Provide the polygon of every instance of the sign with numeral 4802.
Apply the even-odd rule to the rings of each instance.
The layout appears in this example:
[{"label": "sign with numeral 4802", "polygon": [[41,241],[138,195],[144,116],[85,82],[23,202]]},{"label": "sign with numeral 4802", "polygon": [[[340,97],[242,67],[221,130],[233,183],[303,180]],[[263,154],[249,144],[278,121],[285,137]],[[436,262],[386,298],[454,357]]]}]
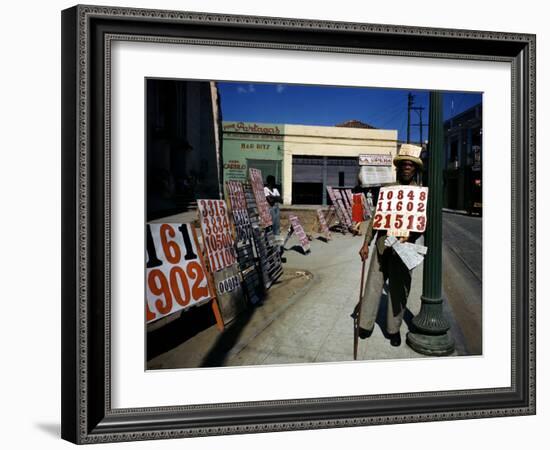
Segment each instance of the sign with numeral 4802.
[{"label": "sign with numeral 4802", "polygon": [[428,187],[398,185],[394,186],[384,187],[380,189],[378,200],[373,220],[373,229],[386,230],[389,236],[408,237],[410,232],[416,232],[421,233],[425,231],[426,225],[426,215],[428,196]]}]

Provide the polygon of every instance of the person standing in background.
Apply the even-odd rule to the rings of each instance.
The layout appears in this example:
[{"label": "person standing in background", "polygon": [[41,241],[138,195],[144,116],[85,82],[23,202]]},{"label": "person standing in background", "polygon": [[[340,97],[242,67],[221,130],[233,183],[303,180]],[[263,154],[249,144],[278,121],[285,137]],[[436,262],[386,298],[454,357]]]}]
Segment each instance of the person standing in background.
[{"label": "person standing in background", "polygon": [[279,204],[283,202],[281,196],[275,185],[275,177],[272,175],[268,175],[266,179],[267,182],[264,188],[264,192],[268,203],[270,207],[270,212],[273,224],[272,226],[274,235],[277,236],[280,234],[280,215]]},{"label": "person standing in background", "polygon": [[365,217],[364,213],[363,200],[364,195],[360,184],[357,184],[352,191],[352,225],[350,231],[355,235],[361,235],[361,226],[364,221]]}]

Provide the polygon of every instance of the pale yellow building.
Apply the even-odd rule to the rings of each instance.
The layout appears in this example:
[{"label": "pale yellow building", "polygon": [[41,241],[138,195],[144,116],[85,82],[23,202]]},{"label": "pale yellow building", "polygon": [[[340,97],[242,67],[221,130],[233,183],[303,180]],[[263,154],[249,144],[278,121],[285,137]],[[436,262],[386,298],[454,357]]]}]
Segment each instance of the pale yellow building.
[{"label": "pale yellow building", "polygon": [[358,158],[360,154],[389,155],[396,156],[398,148],[398,130],[375,129],[370,125],[354,120],[334,126],[311,126],[287,124],[272,124],[248,122],[223,122],[223,180],[246,181],[249,168],[261,169],[265,182],[268,175],[274,176],[283,198],[284,205],[328,205],[327,186],[346,187],[354,187],[357,183],[359,168]]},{"label": "pale yellow building", "polygon": [[[353,186],[357,183],[358,167],[358,155],[363,154],[381,154],[395,156],[398,150],[398,130],[388,130],[369,128],[357,128],[342,126],[310,126],[285,124],[284,128],[283,147],[284,151],[282,177],[284,205],[289,205],[293,203],[293,189],[298,189],[301,183],[313,185],[321,184],[322,190],[323,203],[326,204],[326,186]],[[301,166],[309,166],[305,170]]]}]

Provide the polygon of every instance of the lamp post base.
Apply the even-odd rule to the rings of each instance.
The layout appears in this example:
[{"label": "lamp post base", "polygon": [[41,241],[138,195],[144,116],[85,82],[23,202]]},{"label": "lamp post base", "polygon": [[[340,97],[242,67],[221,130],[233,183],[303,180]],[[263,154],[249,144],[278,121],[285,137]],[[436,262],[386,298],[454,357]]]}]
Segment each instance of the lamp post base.
[{"label": "lamp post base", "polygon": [[407,344],[415,351],[418,353],[430,356],[446,356],[452,354],[455,349],[454,341],[448,332],[438,335],[430,335],[408,332],[406,340]]}]

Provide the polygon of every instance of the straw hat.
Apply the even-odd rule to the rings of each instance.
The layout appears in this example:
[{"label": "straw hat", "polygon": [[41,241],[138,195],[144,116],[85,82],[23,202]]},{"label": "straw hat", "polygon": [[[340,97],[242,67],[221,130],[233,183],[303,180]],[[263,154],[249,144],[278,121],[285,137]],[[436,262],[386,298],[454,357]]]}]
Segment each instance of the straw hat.
[{"label": "straw hat", "polygon": [[398,155],[393,158],[393,164],[397,166],[400,161],[406,161],[404,160],[410,161],[416,165],[418,169],[423,169],[423,163],[420,158],[421,150],[422,152],[422,147],[410,144],[402,144]]}]

